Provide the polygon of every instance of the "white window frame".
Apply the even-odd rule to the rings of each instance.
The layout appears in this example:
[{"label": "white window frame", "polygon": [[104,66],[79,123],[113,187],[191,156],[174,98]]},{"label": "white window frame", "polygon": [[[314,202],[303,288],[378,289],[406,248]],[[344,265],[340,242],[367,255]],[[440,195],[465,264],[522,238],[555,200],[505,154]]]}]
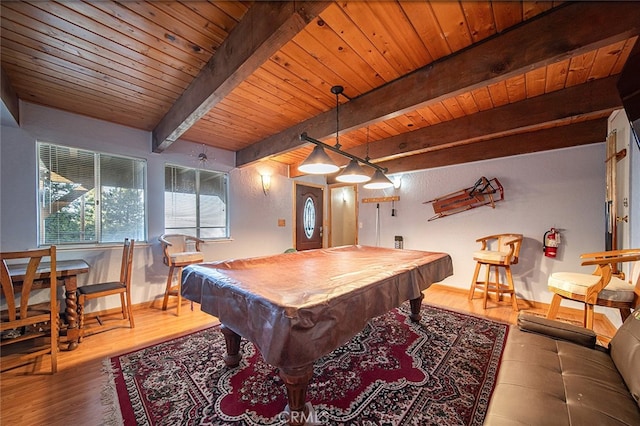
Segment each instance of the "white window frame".
[{"label": "white window frame", "polygon": [[[172,233],[185,234],[208,240],[225,240],[230,238],[229,192],[229,174],[224,172],[203,169],[174,164],[166,163],[164,170],[165,181],[164,190],[164,198],[165,202],[164,213],[164,227],[165,233]],[[169,199],[176,196],[176,191],[167,191],[167,185],[172,185],[165,180],[169,169],[180,169],[184,172],[193,172],[195,175],[195,187],[193,193],[188,193],[194,195],[195,206],[192,206],[194,214],[190,219],[194,225],[180,226],[167,226],[167,220],[168,216],[175,217],[175,209],[169,205]],[[200,199],[200,180],[201,174],[208,174],[220,176],[223,180],[224,189],[222,192],[224,195],[222,202],[224,213],[224,226],[203,226],[202,221]],[[215,234],[215,230],[223,230],[222,235],[216,236],[207,235],[206,230],[212,230]]]},{"label": "white window frame", "polygon": [[[67,245],[82,246],[121,243],[124,238],[129,238],[141,241],[146,241],[148,233],[148,212],[147,161],[142,159],[68,146],[46,142],[38,141],[36,145],[36,150],[38,169],[38,173],[36,193],[38,197],[38,240],[39,246],[54,245]],[[93,239],[77,239],[72,241],[48,240],[45,230],[46,223],[42,213],[45,207],[50,205],[51,200],[46,200],[46,196],[43,190],[47,180],[43,178],[43,172],[51,169],[50,165],[44,164],[41,160],[41,150],[44,146],[53,149],[69,150],[70,153],[82,153],[82,155],[93,157],[93,168],[94,208]],[[141,177],[134,182],[141,186],[142,196],[141,195],[142,210],[141,215],[143,223],[138,223],[135,230],[122,232],[122,239],[118,236],[108,240],[102,224],[103,211],[102,206],[102,181],[100,173],[102,159],[113,158],[131,161],[131,165],[136,168],[140,168],[134,174]],[[69,163],[73,161],[70,154]]]}]

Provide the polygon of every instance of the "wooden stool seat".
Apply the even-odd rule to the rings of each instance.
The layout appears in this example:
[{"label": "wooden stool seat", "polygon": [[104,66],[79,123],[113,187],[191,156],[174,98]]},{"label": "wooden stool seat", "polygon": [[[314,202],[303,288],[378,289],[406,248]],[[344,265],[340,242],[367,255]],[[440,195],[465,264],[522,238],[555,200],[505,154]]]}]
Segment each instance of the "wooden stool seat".
[{"label": "wooden stool seat", "polygon": [[[619,309],[623,323],[631,313],[631,309],[637,309],[640,304],[640,249],[625,249],[620,250],[591,253],[581,255],[583,266],[595,266],[595,270],[590,274],[574,272],[555,272],[548,278],[548,289],[554,294],[547,313],[547,318],[554,319],[556,318],[562,299],[577,301],[584,304],[583,327],[593,330],[594,310],[595,305],[604,306]],[[614,267],[626,262],[632,262],[630,280],[626,280],[613,274]]]},{"label": "wooden stool seat", "polygon": [[[487,308],[488,293],[494,292],[498,301],[502,300],[504,294],[509,294],[511,299],[512,306],[514,311],[519,311],[517,302],[511,269],[511,264],[517,264],[521,244],[523,237],[521,234],[498,234],[481,238],[475,241],[482,243],[482,249],[473,253],[473,258],[476,262],[476,266],[469,293],[469,300],[473,299],[475,289],[479,288],[483,290],[483,309]],[[501,282],[500,277],[500,268],[504,269],[506,282]],[[479,280],[480,271],[483,264],[485,268],[484,280]],[[493,268],[494,275],[494,280],[490,279],[490,273]],[[491,245],[496,245],[495,250],[490,250]]]},{"label": "wooden stool seat", "polygon": [[193,263],[199,263],[203,262],[204,258],[203,254],[200,252],[183,252],[179,253],[175,253],[170,256],[171,262],[174,266],[186,266]]},{"label": "wooden stool seat", "polygon": [[[164,234],[158,238],[162,244],[164,254],[163,261],[169,268],[169,272],[163,302],[162,309],[167,310],[169,296],[177,297],[177,315],[179,315],[182,302],[181,289],[182,271],[184,267],[193,264],[204,262],[204,256],[200,249],[200,243],[204,243],[204,240],[192,236],[181,234]],[[177,270],[177,282],[173,285],[173,276]],[[192,247],[195,250],[187,250]]]}]

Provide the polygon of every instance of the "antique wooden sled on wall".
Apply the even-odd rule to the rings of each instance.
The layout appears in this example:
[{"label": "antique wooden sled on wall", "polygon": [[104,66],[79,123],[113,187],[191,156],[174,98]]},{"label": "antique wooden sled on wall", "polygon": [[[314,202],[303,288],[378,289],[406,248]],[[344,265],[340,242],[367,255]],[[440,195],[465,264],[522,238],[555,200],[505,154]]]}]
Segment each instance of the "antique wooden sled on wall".
[{"label": "antique wooden sled on wall", "polygon": [[466,188],[423,203],[423,204],[432,203],[435,215],[428,220],[430,221],[486,205],[489,205],[495,209],[495,203],[504,199],[504,191],[502,186],[499,181],[495,178],[489,180],[482,176],[472,187]]}]

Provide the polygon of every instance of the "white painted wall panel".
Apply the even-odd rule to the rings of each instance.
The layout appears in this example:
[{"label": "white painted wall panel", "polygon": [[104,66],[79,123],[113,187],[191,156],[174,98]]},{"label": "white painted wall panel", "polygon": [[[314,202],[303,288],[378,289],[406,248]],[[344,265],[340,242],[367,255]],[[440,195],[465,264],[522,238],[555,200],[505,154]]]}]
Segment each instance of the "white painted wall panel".
[{"label": "white painted wall panel", "polygon": [[[552,295],[547,290],[547,279],[550,274],[557,271],[580,271],[590,273],[591,269],[581,267],[579,257],[581,253],[604,250],[604,162],[605,148],[603,143],[587,146],[479,162],[404,174],[400,189],[378,190],[360,190],[361,198],[400,195],[400,201],[396,202],[397,216],[391,217],[391,203],[380,203],[380,246],[393,247],[395,234],[404,236],[404,248],[449,252],[454,259],[454,275],[444,282],[455,287],[469,288],[475,266],[471,253],[481,247],[475,240],[480,237],[504,232],[523,233],[524,239],[519,264],[512,268],[517,294],[525,299],[549,302]],[[485,206],[431,221],[427,220],[434,215],[432,205],[424,202],[473,185],[481,176],[498,179],[505,189],[504,200],[496,203],[495,209]],[[376,245],[376,204],[360,204],[360,243]],[[542,236],[550,227],[561,228],[562,242],[556,259],[544,258],[542,248]]]}]

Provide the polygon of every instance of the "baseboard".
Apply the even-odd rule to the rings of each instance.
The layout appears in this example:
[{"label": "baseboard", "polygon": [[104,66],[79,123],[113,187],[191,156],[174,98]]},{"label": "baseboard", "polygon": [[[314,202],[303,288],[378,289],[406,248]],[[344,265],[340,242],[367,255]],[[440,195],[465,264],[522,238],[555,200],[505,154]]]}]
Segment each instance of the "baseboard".
[{"label": "baseboard", "polygon": [[[85,314],[83,334],[84,337],[118,328],[126,328],[130,326],[129,320],[122,318],[121,307],[112,308],[98,311],[93,311]],[[162,310],[163,297],[162,296],[153,300],[132,305],[135,319],[135,312],[147,309],[153,309]],[[175,312],[177,298],[171,298],[166,312]],[[183,299],[183,304],[192,303],[188,299]]]},{"label": "baseboard", "polygon": [[[135,311],[146,309],[162,309],[163,295],[157,298],[150,301],[146,301],[141,303],[133,304],[131,308]],[[109,309],[89,312],[85,314],[85,319],[93,319],[97,317],[102,316],[118,315],[121,311],[121,307],[117,307]],[[171,309],[175,309],[177,298],[170,298],[167,310]],[[183,298],[183,304],[190,303],[192,302],[187,299]]]},{"label": "baseboard", "polygon": [[[611,322],[606,315],[596,312],[593,319],[602,323],[606,331],[607,335],[612,336],[616,333],[617,329]],[[153,300],[135,304],[131,307],[135,311],[145,309],[161,309],[162,305],[162,297]],[[545,312],[548,310],[549,304],[525,299],[519,297],[518,302],[524,304],[530,309]],[[561,306],[559,309],[559,316],[563,316],[571,318],[582,318],[583,313],[582,310]],[[120,307],[87,313],[85,317],[89,319],[101,316],[115,315],[121,312]],[[441,283],[437,283],[430,286],[451,292],[462,293],[466,295],[468,293],[468,289],[446,285]],[[171,298],[169,307],[166,309],[175,309],[175,298]],[[190,301],[182,299],[186,303]]]},{"label": "baseboard", "polygon": [[[594,320],[601,323],[609,336],[613,336],[616,333],[617,329],[605,314],[599,313],[594,313]],[[528,309],[544,312],[548,311],[549,304],[525,299],[518,297],[519,303],[525,304]],[[575,308],[566,307],[560,306],[558,313],[559,317],[579,318],[583,318],[583,311]],[[469,290],[464,288],[451,286],[445,284],[437,283],[430,286],[433,287],[452,292],[467,294]]]}]

